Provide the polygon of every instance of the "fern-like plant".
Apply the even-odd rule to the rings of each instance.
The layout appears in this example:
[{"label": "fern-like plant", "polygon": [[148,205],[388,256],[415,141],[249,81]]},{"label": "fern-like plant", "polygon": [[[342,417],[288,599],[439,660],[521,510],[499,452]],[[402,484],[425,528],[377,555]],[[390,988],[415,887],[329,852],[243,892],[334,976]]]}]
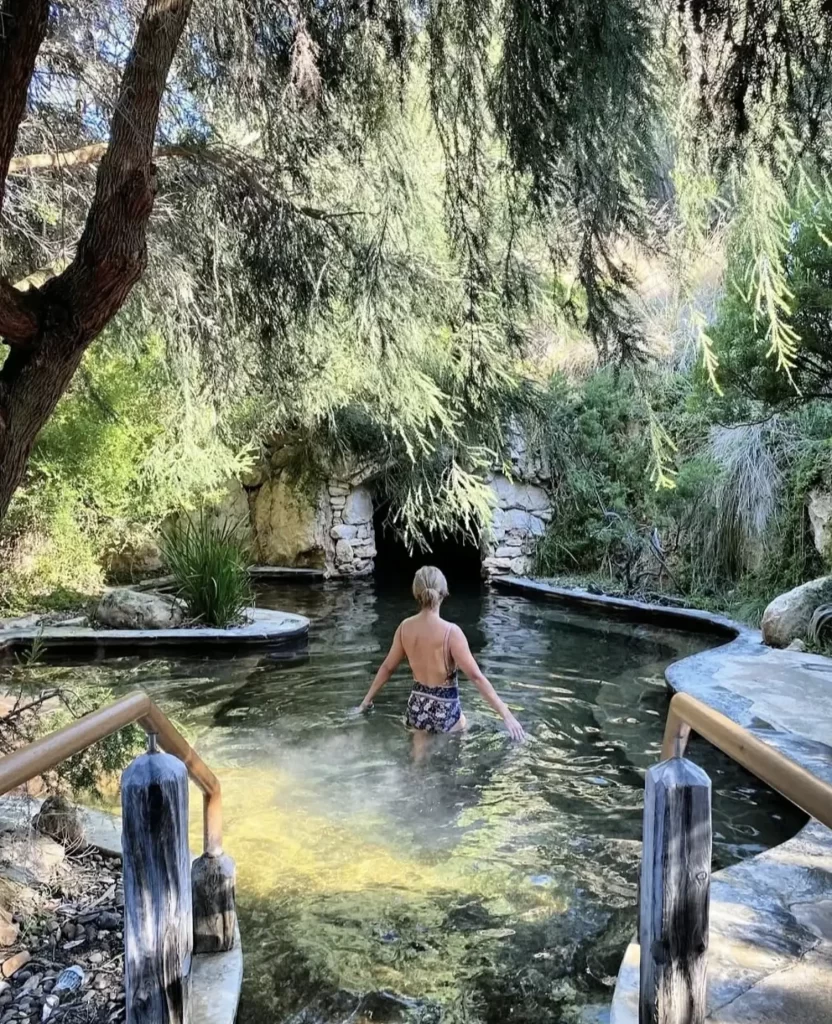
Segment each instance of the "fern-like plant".
[{"label": "fern-like plant", "polygon": [[175,579],[177,594],[185,603],[190,618],[207,626],[223,628],[241,621],[246,607],[252,603],[253,597],[249,580],[250,553],[240,524],[226,520],[221,521],[209,511],[202,510],[194,516],[182,515],[163,535],[161,546],[163,558]]}]

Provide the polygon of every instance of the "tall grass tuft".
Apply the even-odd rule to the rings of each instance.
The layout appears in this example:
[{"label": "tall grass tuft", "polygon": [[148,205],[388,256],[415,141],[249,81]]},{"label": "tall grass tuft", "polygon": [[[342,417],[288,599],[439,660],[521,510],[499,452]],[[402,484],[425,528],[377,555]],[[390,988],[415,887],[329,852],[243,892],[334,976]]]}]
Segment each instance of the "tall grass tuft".
[{"label": "tall grass tuft", "polygon": [[207,626],[223,628],[241,622],[244,610],[253,600],[249,579],[250,551],[242,536],[241,524],[221,520],[203,509],[195,516],[182,515],[164,534],[161,545],[163,558],[175,579],[178,596],[185,602],[190,618]]}]

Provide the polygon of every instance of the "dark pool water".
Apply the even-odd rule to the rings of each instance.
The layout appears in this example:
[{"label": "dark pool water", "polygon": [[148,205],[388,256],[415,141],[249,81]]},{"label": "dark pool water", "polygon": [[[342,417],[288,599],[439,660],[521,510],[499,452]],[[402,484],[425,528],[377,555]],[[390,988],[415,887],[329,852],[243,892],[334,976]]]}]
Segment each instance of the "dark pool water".
[{"label": "dark pool water", "polygon": [[[371,583],[281,586],[261,592],[259,604],[298,611],[313,619],[307,653],[258,655],[227,659],[116,659],[70,671],[121,690],[138,684],[153,692],[224,781],[226,849],[236,858],[246,969],[241,1024],[408,1020],[460,1022],[573,1021],[585,1003],[608,1001],[623,949],[634,927],[644,767],[657,760],[667,702],[662,673],[669,662],[708,645],[699,637],[587,617],[517,597],[476,590],[451,597],[445,612],[465,629],[480,664],[530,733],[526,745],[514,746],[469,683],[463,685],[463,702],[472,728],[467,736],[437,738],[420,761],[401,722],[410,680],[402,668],[388,685],[368,718],[349,715],[364,694],[400,619],[412,610],[406,591],[378,589]],[[748,856],[789,836],[803,823],[793,810],[710,747],[693,743],[692,755],[713,777],[716,867]],[[199,834],[198,804],[194,800],[193,830]]]}]

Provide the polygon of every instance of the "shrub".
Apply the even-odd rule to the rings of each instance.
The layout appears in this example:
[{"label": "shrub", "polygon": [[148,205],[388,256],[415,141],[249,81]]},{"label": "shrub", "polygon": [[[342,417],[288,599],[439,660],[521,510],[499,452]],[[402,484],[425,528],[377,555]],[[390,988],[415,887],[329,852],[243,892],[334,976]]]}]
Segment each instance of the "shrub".
[{"label": "shrub", "polygon": [[191,618],[203,624],[222,628],[240,621],[244,610],[252,601],[248,570],[250,559],[249,547],[242,536],[241,524],[219,518],[203,508],[196,516],[182,515],[163,534],[161,548],[163,558],[176,581],[178,595],[184,600]]},{"label": "shrub", "polygon": [[[42,648],[41,638],[37,638],[27,655],[16,659],[4,673],[3,683],[9,704],[8,709],[0,719],[0,755],[6,755],[20,747],[63,728],[78,719],[113,702],[117,697],[103,682],[103,672],[96,667],[89,667],[83,685],[76,685],[77,669],[39,664]],[[42,775],[49,793],[72,791],[101,796],[119,774],[144,747],[144,732],[139,726],[131,725],[83,750]]]}]

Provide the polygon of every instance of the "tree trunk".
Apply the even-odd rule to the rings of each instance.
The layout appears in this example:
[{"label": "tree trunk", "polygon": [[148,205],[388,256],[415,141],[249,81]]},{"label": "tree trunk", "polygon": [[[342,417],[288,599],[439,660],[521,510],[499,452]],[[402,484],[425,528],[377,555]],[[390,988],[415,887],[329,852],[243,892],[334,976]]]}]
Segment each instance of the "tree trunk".
[{"label": "tree trunk", "polygon": [[[132,51],[128,57],[111,126],[110,137],[97,174],[96,190],[74,258],[66,269],[43,286],[22,293],[0,279],[0,337],[11,349],[0,369],[0,519],[7,511],[12,495],[21,481],[35,440],[69,384],[87,347],[121,308],[146,264],[146,232],[156,190],[156,171],[152,158],[160,104],[168,73],[191,7],[191,0],[146,0]],[[2,59],[8,47],[0,36],[0,201],[28,83],[45,26],[46,0],[0,0],[0,18],[10,12],[17,27],[14,76]],[[15,88],[2,89],[6,78]]]},{"label": "tree trunk", "polygon": [[6,512],[12,497],[23,477],[31,450],[41,429],[52,413],[59,399],[68,386],[78,366],[86,346],[80,342],[70,323],[50,331],[35,348],[24,351],[11,350],[3,369],[0,384],[3,394],[0,404],[0,414],[5,422],[0,422],[0,520]]}]

